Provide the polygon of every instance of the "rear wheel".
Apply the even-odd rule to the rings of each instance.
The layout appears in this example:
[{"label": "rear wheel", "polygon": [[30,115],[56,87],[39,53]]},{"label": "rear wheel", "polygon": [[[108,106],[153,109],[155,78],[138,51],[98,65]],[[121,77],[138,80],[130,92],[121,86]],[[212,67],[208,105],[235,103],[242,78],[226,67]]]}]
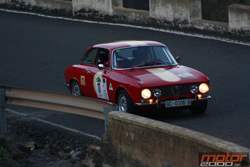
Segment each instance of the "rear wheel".
[{"label": "rear wheel", "polygon": [[81,91],[80,87],[77,81],[73,80],[71,84],[71,94],[77,96],[82,96],[83,95]]},{"label": "rear wheel", "polygon": [[190,108],[191,113],[196,114],[202,114],[206,111],[208,102],[207,100],[203,100],[205,101],[200,101],[198,105],[194,107]]},{"label": "rear wheel", "polygon": [[129,95],[125,90],[121,90],[118,95],[117,99],[118,107],[119,111],[129,113],[133,113],[135,109],[134,103],[133,102]]}]

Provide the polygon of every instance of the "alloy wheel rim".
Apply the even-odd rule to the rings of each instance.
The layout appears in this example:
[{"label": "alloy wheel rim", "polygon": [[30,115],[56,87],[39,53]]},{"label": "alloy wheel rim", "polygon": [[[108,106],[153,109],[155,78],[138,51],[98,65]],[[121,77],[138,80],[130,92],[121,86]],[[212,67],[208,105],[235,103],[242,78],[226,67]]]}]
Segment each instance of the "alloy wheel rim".
[{"label": "alloy wheel rim", "polygon": [[119,111],[123,112],[127,112],[127,101],[126,97],[122,94],[120,97],[119,104]]},{"label": "alloy wheel rim", "polygon": [[79,85],[75,83],[73,86],[73,89],[72,94],[76,96],[80,96],[81,95],[80,90],[80,89]]}]

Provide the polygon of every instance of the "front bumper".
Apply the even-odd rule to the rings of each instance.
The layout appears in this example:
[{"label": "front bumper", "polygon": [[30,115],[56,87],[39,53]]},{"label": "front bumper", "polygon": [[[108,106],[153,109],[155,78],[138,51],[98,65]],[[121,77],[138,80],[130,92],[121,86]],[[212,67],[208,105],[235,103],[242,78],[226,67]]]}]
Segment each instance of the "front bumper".
[{"label": "front bumper", "polygon": [[[142,106],[140,107],[147,106],[157,106],[157,108],[161,108],[161,105],[165,105],[165,101],[160,101],[158,98],[157,102],[149,103],[141,102],[143,103],[135,103],[136,106]],[[200,98],[197,96],[196,95],[194,99],[188,99],[195,103],[195,105],[198,105],[200,101],[208,100],[211,99],[211,96],[207,95],[208,96]],[[183,99],[178,99],[181,100],[185,100]]]}]

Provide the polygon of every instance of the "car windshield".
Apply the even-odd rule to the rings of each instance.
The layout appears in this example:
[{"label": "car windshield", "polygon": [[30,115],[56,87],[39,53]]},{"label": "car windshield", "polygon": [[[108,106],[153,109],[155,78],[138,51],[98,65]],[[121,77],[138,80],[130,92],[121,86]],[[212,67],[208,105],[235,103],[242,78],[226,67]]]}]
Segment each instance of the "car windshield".
[{"label": "car windshield", "polygon": [[176,65],[177,63],[167,48],[163,46],[146,46],[144,47],[140,46],[138,47],[134,47],[118,49],[113,52],[113,67],[116,68],[135,68],[140,67],[157,66],[161,66]]}]

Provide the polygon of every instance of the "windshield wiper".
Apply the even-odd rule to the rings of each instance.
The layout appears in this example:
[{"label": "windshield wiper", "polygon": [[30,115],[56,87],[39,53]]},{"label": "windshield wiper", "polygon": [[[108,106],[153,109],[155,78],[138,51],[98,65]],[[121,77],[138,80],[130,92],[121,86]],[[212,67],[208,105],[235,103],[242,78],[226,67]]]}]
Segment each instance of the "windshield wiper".
[{"label": "windshield wiper", "polygon": [[167,66],[171,66],[172,68],[173,64],[171,64],[171,63],[167,61],[163,61],[162,65],[163,64],[165,64]]},{"label": "windshield wiper", "polygon": [[146,63],[142,63],[138,64],[132,67],[131,67],[130,71],[131,70],[137,67],[141,67],[146,65]]},{"label": "windshield wiper", "polygon": [[136,65],[130,68],[132,69],[129,70],[135,69],[137,67],[149,66],[156,65],[154,62],[144,62],[146,63],[141,63]]},{"label": "windshield wiper", "polygon": [[155,65],[163,64],[162,63],[162,61],[155,61],[157,60],[149,62]]},{"label": "windshield wiper", "polygon": [[162,64],[163,66],[163,64],[167,66],[171,66],[173,65],[168,62],[162,61],[146,61],[148,62],[141,63],[136,65],[130,68],[132,69],[129,70],[132,70],[136,68],[137,67],[149,66],[158,65]]}]

